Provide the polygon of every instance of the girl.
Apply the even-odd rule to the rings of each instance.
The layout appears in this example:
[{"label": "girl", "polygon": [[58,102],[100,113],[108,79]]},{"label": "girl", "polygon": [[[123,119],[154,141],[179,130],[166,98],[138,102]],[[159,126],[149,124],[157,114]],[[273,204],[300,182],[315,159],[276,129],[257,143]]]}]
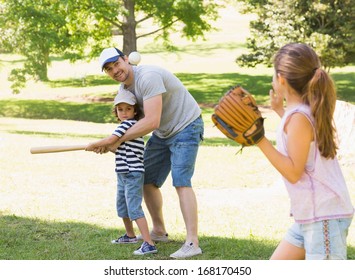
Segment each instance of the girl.
[{"label": "girl", "polygon": [[[292,43],[284,46],[277,53],[274,59],[274,74],[272,84],[273,90],[270,90],[271,106],[282,118],[277,135],[277,151],[265,137],[257,144],[271,163],[282,174],[291,202],[291,214],[294,218],[295,222],[272,255],[271,259],[347,259],[346,238],[354,211],[346,185],[336,157],[337,147],[335,140],[336,132],[333,122],[333,114],[335,109],[336,99],[335,87],[329,75],[321,67],[320,60],[314,51],[306,44]],[[284,98],[286,102],[286,109],[282,108]]]}]

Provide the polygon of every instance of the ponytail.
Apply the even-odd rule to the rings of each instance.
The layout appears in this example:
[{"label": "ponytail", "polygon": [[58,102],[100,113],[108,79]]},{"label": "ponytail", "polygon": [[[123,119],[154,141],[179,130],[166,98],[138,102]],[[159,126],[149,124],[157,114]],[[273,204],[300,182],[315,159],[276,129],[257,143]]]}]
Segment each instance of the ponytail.
[{"label": "ponytail", "polygon": [[292,88],[301,96],[303,103],[309,105],[315,121],[315,137],[322,156],[328,159],[336,156],[337,145],[335,141],[336,130],[333,121],[333,114],[335,110],[336,98],[336,92],[334,83],[328,73],[321,68],[321,64],[319,58],[313,49],[306,44],[296,43],[290,43],[281,48],[276,54],[274,58],[274,67],[276,72],[282,74]]},{"label": "ponytail", "polygon": [[315,122],[316,138],[319,150],[324,158],[334,158],[336,155],[337,145],[335,141],[336,130],[334,125],[333,118],[336,102],[336,92],[334,83],[329,74],[320,68],[315,68],[313,76],[307,84],[304,90],[306,92],[303,96],[304,102],[310,106]]}]

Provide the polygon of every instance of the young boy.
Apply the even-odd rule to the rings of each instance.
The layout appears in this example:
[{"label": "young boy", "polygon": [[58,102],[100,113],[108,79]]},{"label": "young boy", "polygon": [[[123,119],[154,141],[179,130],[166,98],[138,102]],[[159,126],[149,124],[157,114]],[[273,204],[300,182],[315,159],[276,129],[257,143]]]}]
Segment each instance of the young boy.
[{"label": "young boy", "polygon": [[[143,162],[144,146],[144,139],[141,137],[135,139],[124,142],[115,150],[115,160],[116,166],[115,170],[117,175],[117,198],[116,203],[118,216],[122,218],[126,230],[126,234],[111,242],[115,244],[137,243],[138,241],[135,235],[132,221],[136,222],[144,241],[140,247],[133,253],[136,255],[143,255],[158,252],[150,236],[146,219],[141,206],[142,202],[142,197],[144,178],[144,166]],[[127,130],[136,123],[139,118],[139,108],[135,96],[130,92],[122,89],[115,98],[114,103],[114,113],[119,121],[121,122],[113,133],[113,134],[103,139],[88,145],[86,151],[94,151],[99,147],[111,145],[124,135]]]}]

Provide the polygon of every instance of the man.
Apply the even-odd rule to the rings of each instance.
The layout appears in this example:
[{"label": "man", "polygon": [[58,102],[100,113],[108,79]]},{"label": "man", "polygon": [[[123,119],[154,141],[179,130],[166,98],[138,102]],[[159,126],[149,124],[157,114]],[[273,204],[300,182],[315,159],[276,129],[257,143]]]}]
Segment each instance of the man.
[{"label": "man", "polygon": [[197,203],[191,183],[199,144],[203,137],[204,128],[200,108],[192,96],[177,77],[165,69],[150,65],[132,66],[125,55],[118,48],[106,48],[102,52],[99,59],[102,69],[113,79],[121,83],[118,94],[124,91],[131,91],[136,97],[139,105],[144,115],[137,123],[126,132],[114,146],[106,148],[115,150],[121,143],[153,132],[146,146],[144,157],[145,172],[144,193],[144,199],[152,219],[153,225],[151,233],[152,241],[168,242],[168,235],[165,228],[162,209],[163,201],[160,189],[171,171],[174,186],[178,194],[180,205],[186,228],[186,241],[181,248],[169,256],[173,258],[185,258],[194,256],[202,253],[198,239],[198,226]]}]

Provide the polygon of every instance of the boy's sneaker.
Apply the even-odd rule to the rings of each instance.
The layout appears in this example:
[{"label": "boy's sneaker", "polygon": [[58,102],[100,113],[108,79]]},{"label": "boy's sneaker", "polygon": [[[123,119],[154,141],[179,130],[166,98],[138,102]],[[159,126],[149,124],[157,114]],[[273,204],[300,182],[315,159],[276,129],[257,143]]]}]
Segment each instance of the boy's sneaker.
[{"label": "boy's sneaker", "polygon": [[[152,231],[150,231],[150,234],[152,241],[157,242],[169,242],[169,240],[168,233],[166,233],[162,235],[158,235]],[[138,235],[137,238],[139,240],[143,240],[143,239],[142,235]]]},{"label": "boy's sneaker", "polygon": [[194,243],[187,244],[185,243],[179,250],[169,256],[172,258],[178,259],[183,258],[188,258],[197,255],[202,254],[202,251],[200,247],[196,247],[192,244]]},{"label": "boy's sneaker", "polygon": [[114,244],[124,244],[137,243],[138,241],[138,240],[136,236],[134,237],[130,237],[126,234],[124,234],[124,235],[115,240],[112,240],[111,243]]},{"label": "boy's sneaker", "polygon": [[137,255],[142,255],[156,253],[158,252],[156,248],[157,247],[146,242],[143,242],[141,246],[132,254]]}]

